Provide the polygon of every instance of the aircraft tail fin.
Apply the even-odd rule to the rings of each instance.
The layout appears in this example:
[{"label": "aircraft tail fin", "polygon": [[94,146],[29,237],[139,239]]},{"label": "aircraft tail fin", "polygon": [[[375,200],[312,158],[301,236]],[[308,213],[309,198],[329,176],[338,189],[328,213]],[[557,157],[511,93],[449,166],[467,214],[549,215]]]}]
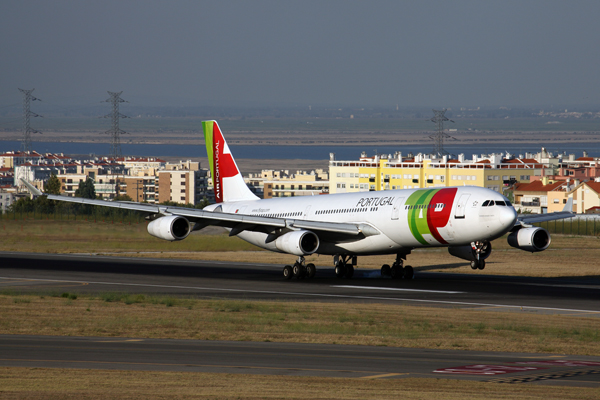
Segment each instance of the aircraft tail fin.
[{"label": "aircraft tail fin", "polygon": [[210,121],[202,121],[205,141],[211,172],[215,196],[216,203],[235,201],[252,200],[256,200],[259,198],[254,195],[246,185],[234,159],[218,125],[217,121],[212,120]]}]

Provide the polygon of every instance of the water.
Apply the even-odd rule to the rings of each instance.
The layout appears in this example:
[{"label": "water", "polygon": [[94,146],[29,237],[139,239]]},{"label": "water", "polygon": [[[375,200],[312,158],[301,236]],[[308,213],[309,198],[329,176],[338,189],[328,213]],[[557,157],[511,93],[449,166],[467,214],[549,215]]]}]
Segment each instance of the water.
[{"label": "water", "polygon": [[[380,154],[392,154],[398,150],[405,156],[409,153],[428,153],[432,151],[432,145],[373,146],[259,146],[235,145],[230,147],[236,158],[261,159],[288,159],[329,160],[329,153],[334,152],[337,160],[354,160],[359,158],[363,150],[371,157],[376,152]],[[578,157],[582,156],[583,151],[587,151],[590,157],[600,157],[600,142],[590,143],[571,143],[546,145],[538,144],[516,144],[508,142],[503,144],[446,145],[445,149],[453,155],[464,153],[467,160],[474,154],[502,153],[507,151],[514,155],[539,152],[544,147],[555,154],[559,152],[573,153]],[[206,149],[203,142],[196,145],[142,144],[122,144],[122,153],[127,156],[172,157],[179,157],[183,159],[193,157],[207,157]],[[41,153],[63,153],[67,155],[76,154],[93,154],[99,156],[108,155],[110,151],[110,144],[106,143],[37,142],[32,142],[32,148]],[[0,153],[13,150],[21,150],[21,141],[0,141]]]}]

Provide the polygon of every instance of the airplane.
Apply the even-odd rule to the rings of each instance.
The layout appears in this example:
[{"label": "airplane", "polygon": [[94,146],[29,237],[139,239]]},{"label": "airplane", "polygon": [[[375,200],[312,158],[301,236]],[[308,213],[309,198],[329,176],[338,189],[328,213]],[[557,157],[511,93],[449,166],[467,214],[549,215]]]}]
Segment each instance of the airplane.
[{"label": "airplane", "polygon": [[563,211],[547,214],[518,215],[509,200],[498,192],[476,186],[407,189],[266,199],[260,199],[247,187],[217,122],[213,120],[202,122],[204,135],[213,181],[216,203],[201,210],[141,203],[98,200],[44,194],[28,182],[22,181],[36,197],[44,195],[52,200],[133,210],[146,214],[148,234],[169,241],[183,240],[192,232],[211,226],[220,226],[229,230],[229,236],[236,236],[263,249],[297,256],[296,263],[283,267],[283,278],[313,278],[316,273],[315,264],[305,262],[305,256],[315,254],[332,256],[337,278],[352,278],[358,256],[381,255],[395,255],[394,262],[381,266],[381,275],[397,279],[413,279],[414,269],[403,263],[412,250],[419,248],[446,247],[451,255],[469,261],[472,269],[483,270],[492,250],[491,242],[508,233],[509,246],[531,252],[545,251],[551,243],[550,232],[531,223],[573,217],[571,198]]}]

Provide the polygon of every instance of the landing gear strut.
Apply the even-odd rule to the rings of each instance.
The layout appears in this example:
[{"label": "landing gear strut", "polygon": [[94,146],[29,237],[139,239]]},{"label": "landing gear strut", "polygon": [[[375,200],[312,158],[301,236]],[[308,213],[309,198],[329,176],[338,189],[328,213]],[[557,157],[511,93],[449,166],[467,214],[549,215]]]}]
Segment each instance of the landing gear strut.
[{"label": "landing gear strut", "polygon": [[488,255],[491,251],[491,243],[486,241],[482,242],[478,241],[476,242],[472,242],[471,245],[473,252],[475,256],[475,260],[472,260],[470,264],[472,269],[475,270],[477,269],[482,270],[485,268],[485,259],[481,257],[487,257],[484,255]]},{"label": "landing gear strut", "polygon": [[411,265],[404,266],[404,259],[406,258],[406,254],[397,254],[396,260],[392,265],[384,264],[381,269],[381,275],[385,277],[390,277],[393,279],[414,279],[414,271]]},{"label": "landing gear strut", "polygon": [[352,278],[354,274],[354,265],[356,265],[357,260],[356,256],[350,257],[352,256],[343,255],[337,256],[337,254],[334,258],[335,274],[337,278]]},{"label": "landing gear strut", "polygon": [[293,266],[287,265],[283,268],[283,275],[284,279],[289,280],[293,278],[301,279],[306,278],[310,279],[314,277],[316,273],[316,269],[315,265],[311,263],[307,264],[305,263],[305,259],[303,256],[299,256],[297,261],[295,262]]}]

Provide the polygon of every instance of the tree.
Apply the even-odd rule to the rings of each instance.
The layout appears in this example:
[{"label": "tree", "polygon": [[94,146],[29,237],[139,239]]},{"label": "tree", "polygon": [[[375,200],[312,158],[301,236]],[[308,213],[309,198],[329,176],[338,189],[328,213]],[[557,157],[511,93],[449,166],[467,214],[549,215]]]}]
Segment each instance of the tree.
[{"label": "tree", "polygon": [[34,210],[34,201],[32,200],[28,197],[22,197],[16,201],[10,206],[9,211],[10,212],[23,213],[30,212]]},{"label": "tree", "polygon": [[[75,192],[75,197],[80,197],[90,199],[96,199],[95,187],[94,186],[94,181],[88,177],[85,182],[80,181],[78,188]],[[92,212],[93,206],[87,205],[83,205],[81,208],[81,212],[85,214],[89,214]],[[77,206],[76,209],[77,211]]]},{"label": "tree", "polygon": [[80,197],[90,199],[96,199],[96,195],[95,191],[94,182],[91,178],[88,177],[85,182],[81,181],[80,182],[78,188],[75,192],[75,197]]},{"label": "tree", "polygon": [[123,195],[119,195],[114,198],[113,201],[123,201],[132,202],[133,200],[130,196],[126,194],[121,194]]},{"label": "tree", "polygon": [[205,197],[201,202],[195,205],[195,208],[199,209],[203,209],[204,208],[210,204],[209,200]]},{"label": "tree", "polygon": [[50,194],[59,195],[60,193],[61,187],[61,183],[57,177],[56,175],[52,174],[45,186],[45,193]]}]

